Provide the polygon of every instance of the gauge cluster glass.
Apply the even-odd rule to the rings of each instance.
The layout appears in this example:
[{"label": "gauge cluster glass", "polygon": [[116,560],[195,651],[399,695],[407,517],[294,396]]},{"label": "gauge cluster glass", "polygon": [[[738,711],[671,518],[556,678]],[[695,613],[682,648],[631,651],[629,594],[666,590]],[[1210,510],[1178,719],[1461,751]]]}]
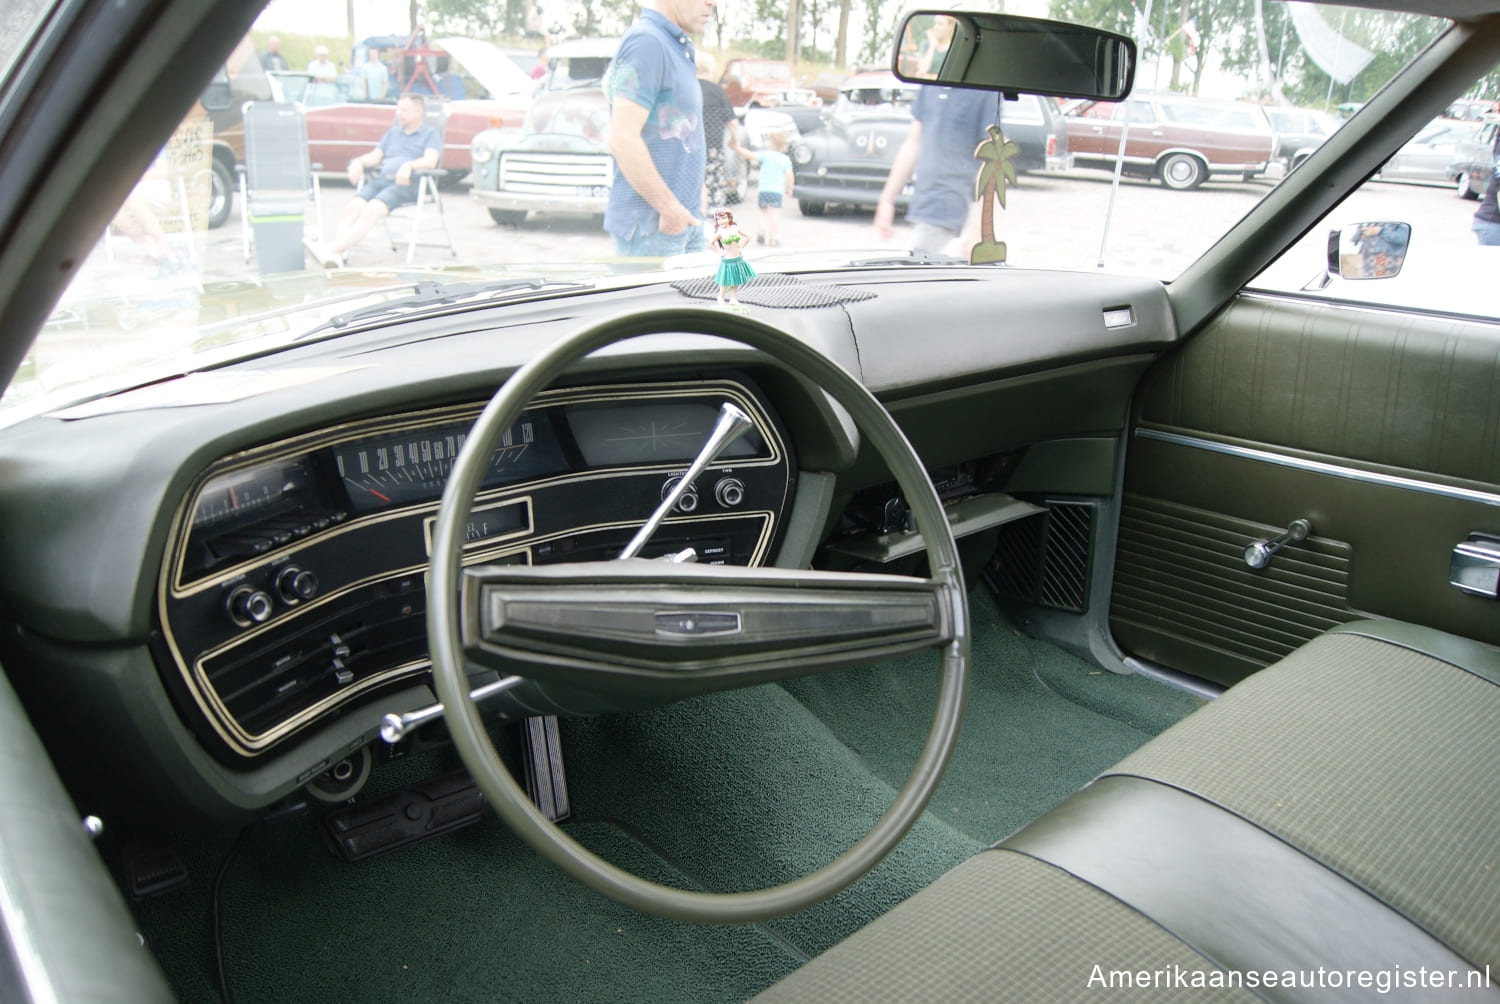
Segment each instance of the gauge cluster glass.
[{"label": "gauge cluster glass", "polygon": [[[719,402],[705,399],[661,399],[648,402],[637,401],[577,404],[566,408],[568,420],[584,461],[589,467],[609,467],[636,464],[669,464],[691,462],[709,439],[718,417]],[[757,458],[766,456],[765,444],[758,432],[752,429],[720,452],[721,460]]]},{"label": "gauge cluster glass", "polygon": [[[438,499],[472,425],[467,421],[437,426],[409,429],[341,444],[333,449],[333,461],[349,497],[351,511],[360,514]],[[568,465],[548,415],[544,413],[525,413],[503,436],[491,458],[482,486],[490,488],[564,472]]]}]

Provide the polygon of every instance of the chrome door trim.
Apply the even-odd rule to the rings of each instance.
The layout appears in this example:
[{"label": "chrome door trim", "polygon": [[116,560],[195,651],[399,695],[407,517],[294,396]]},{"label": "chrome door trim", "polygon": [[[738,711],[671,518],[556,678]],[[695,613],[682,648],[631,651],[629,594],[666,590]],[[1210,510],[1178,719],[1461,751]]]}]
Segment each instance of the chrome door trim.
[{"label": "chrome door trim", "polygon": [[1330,476],[1491,506],[1500,507],[1500,494],[1469,489],[1276,453],[1272,451],[1224,443],[1198,437],[1146,428],[1136,428],[1135,433],[1138,437],[1222,454]]}]

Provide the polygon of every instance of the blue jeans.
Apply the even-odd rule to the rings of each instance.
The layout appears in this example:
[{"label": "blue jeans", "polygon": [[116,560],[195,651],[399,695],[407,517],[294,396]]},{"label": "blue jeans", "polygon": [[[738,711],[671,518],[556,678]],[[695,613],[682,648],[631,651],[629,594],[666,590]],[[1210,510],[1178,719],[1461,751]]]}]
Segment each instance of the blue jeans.
[{"label": "blue jeans", "polygon": [[1475,219],[1470,228],[1476,233],[1479,245],[1492,246],[1500,246],[1500,223],[1479,220]]},{"label": "blue jeans", "polygon": [[676,235],[665,235],[657,231],[643,232],[638,229],[628,238],[613,234],[617,254],[622,257],[661,257],[707,250],[707,242],[702,224],[689,227]]}]

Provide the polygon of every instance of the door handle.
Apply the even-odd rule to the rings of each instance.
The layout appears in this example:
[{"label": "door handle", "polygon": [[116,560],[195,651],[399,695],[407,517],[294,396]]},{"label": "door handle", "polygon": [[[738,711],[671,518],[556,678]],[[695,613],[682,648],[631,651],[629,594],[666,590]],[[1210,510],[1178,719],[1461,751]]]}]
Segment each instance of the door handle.
[{"label": "door handle", "polygon": [[1274,554],[1289,543],[1304,541],[1309,535],[1312,528],[1309,520],[1303,518],[1293,521],[1285,532],[1273,539],[1253,542],[1245,548],[1243,556],[1247,565],[1255,570],[1266,567]]},{"label": "door handle", "polygon": [[1463,592],[1492,599],[1500,597],[1500,540],[1483,534],[1473,533],[1464,541],[1454,546],[1450,559],[1450,584]]}]

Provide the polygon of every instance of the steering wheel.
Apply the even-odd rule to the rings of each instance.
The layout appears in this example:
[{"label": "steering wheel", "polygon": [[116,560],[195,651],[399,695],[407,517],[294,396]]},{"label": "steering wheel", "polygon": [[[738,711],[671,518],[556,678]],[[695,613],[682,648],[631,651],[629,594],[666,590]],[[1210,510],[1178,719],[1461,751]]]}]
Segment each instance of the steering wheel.
[{"label": "steering wheel", "polygon": [[[615,317],[562,339],[510,376],[478,417],[453,467],[440,503],[432,540],[427,628],[435,686],[458,753],[493,807],[518,836],[574,878],[623,904],[673,919],[715,923],[754,923],[801,910],[834,895],[873,868],[919,819],[939,781],[956,742],[965,699],[970,639],[966,597],[957,550],[945,513],[920,460],[890,415],[862,385],[823,354],[780,330],[746,315],[695,308],[679,308]],[[669,332],[708,334],[748,344],[810,379],[842,405],[888,465],[911,507],[927,547],[930,577],[706,565],[639,559],[559,565],[462,567],[461,550],[473,501],[496,445],[534,397],[583,355],[627,338]],[[718,689],[747,686],[927,648],[941,649],[941,681],[934,719],[913,771],[892,804],[863,837],[827,865],[781,885],[754,891],[711,893],[662,886],[626,872],[583,848],[540,812],[501,761],[470,694],[469,665],[603,693],[649,694],[665,701]]]}]

